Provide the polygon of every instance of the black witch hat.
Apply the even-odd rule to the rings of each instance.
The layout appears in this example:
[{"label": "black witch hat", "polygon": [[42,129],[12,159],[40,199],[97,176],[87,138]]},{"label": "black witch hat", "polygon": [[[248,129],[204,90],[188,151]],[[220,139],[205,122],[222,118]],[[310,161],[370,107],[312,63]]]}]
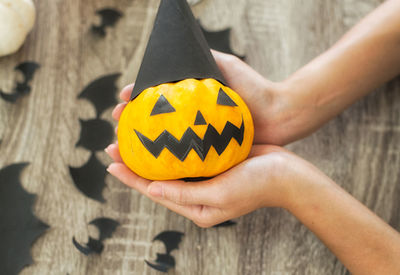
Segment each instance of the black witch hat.
[{"label": "black witch hat", "polygon": [[142,91],[150,87],[156,86],[165,83],[169,83],[191,78],[200,79],[213,78],[225,84],[226,82],[214,59],[204,36],[186,0],[161,0],[161,2],[155,22],[146,50],[131,97],[131,100],[135,99]]}]

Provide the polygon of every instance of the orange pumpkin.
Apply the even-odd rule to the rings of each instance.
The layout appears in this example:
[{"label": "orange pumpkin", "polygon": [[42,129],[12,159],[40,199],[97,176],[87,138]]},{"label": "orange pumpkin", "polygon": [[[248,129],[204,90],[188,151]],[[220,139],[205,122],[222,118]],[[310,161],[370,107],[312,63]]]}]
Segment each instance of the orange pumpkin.
[{"label": "orange pumpkin", "polygon": [[140,176],[152,180],[165,180],[200,177],[211,177],[223,172],[247,158],[253,142],[254,130],[252,118],[249,110],[245,103],[237,93],[213,79],[196,80],[191,78],[175,83],[168,83],[146,89],[133,100],[128,103],[121,116],[118,129],[118,137],[120,153],[125,164],[134,172]]}]

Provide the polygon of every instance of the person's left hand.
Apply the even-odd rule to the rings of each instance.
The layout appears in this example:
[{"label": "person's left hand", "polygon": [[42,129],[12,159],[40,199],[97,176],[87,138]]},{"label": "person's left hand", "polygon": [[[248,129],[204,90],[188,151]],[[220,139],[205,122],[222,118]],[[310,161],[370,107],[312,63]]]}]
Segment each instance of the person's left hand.
[{"label": "person's left hand", "polygon": [[[227,220],[241,216],[262,207],[270,206],[285,207],[287,187],[278,177],[282,166],[287,165],[287,159],[293,158],[294,155],[279,147],[268,145],[255,145],[247,160],[220,175],[212,179],[200,182],[168,181],[158,181],[154,182],[140,177],[134,173],[123,163],[116,143],[107,147],[106,152],[115,161],[107,168],[108,172],[130,187],[135,189],[152,200],[190,219],[202,227],[209,227]],[[118,105],[113,112],[113,118],[118,120],[126,104],[124,103]],[[132,86],[127,86],[121,93],[121,99],[128,101]]]},{"label": "person's left hand", "polygon": [[128,186],[135,189],[152,200],[189,219],[201,227],[209,227],[243,215],[262,207],[270,206],[275,207],[285,207],[287,199],[287,189],[284,183],[279,181],[276,177],[279,165],[284,163],[284,154],[290,154],[280,147],[255,145],[249,159],[212,179],[200,182],[168,181],[151,181],[140,177],[131,171],[122,161],[117,144],[113,144],[107,147],[106,151],[115,162],[108,167],[107,171]]}]

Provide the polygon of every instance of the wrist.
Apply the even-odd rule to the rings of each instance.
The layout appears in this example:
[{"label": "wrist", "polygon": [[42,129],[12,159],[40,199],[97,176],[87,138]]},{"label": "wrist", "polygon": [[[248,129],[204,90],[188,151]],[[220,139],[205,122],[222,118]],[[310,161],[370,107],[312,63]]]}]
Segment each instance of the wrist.
[{"label": "wrist", "polygon": [[332,180],[314,166],[303,159],[303,166],[297,166],[296,178],[288,183],[288,196],[287,203],[285,208],[296,217],[300,217],[306,212],[317,210],[318,206],[318,203],[314,203],[326,191],[336,186]]},{"label": "wrist", "polygon": [[316,104],[318,100],[314,91],[307,81],[296,77],[291,77],[279,83],[278,86],[274,102],[277,115],[274,122],[276,126],[276,130],[281,139],[281,145],[287,144],[305,137],[307,136],[319,128],[322,123],[320,115],[320,108]]},{"label": "wrist", "polygon": [[263,153],[263,155],[258,157],[259,158],[256,163],[259,167],[255,170],[260,171],[259,180],[254,182],[259,182],[263,185],[259,192],[256,196],[258,201],[260,199],[261,203],[260,207],[280,207],[289,210],[289,211],[301,203],[300,199],[307,197],[307,190],[310,190],[313,185],[309,178],[308,174],[313,173],[308,166],[312,165],[281,147],[268,145]]},{"label": "wrist", "polygon": [[266,102],[266,106],[264,116],[264,120],[266,124],[264,128],[266,132],[264,133],[267,139],[262,142],[282,146],[301,138],[305,136],[304,130],[309,120],[307,114],[310,104],[304,102],[304,97],[297,86],[296,90],[290,79],[281,82],[271,83],[266,84],[266,90],[265,94],[268,94],[268,98]]},{"label": "wrist", "polygon": [[332,180],[310,163],[283,148],[276,146],[268,146],[268,151],[264,156],[264,161],[258,162],[263,164],[263,169],[259,169],[265,175],[262,179],[263,185],[262,199],[263,203],[262,207],[281,207],[296,215],[296,211],[301,211],[308,207],[313,198],[317,198],[325,189],[335,187]]}]

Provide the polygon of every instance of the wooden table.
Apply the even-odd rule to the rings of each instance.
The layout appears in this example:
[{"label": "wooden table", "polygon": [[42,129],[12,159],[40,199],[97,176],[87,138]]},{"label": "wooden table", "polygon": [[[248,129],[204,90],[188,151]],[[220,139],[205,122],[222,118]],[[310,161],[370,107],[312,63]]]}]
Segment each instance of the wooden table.
[{"label": "wooden table", "polygon": [[[239,219],[236,226],[225,228],[200,229],[191,222],[157,205],[108,176],[104,196],[108,202],[101,204],[82,195],[73,185],[68,166],[81,166],[89,157],[88,151],[75,147],[80,131],[79,118],[87,119],[95,117],[94,108],[88,101],[76,99],[83,87],[99,76],[116,72],[122,73],[118,83],[120,88],[135,80],[158,4],[159,0],[36,0],[38,20],[25,45],[16,55],[0,58],[0,89],[10,90],[18,76],[13,67],[22,61],[31,60],[41,63],[41,67],[33,81],[31,94],[11,105],[0,99],[0,167],[16,162],[27,161],[31,163],[22,176],[23,185],[29,192],[38,194],[34,213],[52,227],[31,248],[35,263],[23,270],[22,274],[157,274],[144,264],[144,259],[155,259],[156,252],[163,252],[163,246],[151,239],[158,233],[167,229],[182,231],[186,234],[178,250],[173,252],[178,266],[169,274],[346,274],[346,270],[330,251],[306,228],[284,209],[262,209]],[[378,0],[352,0],[334,1],[312,0],[303,1],[287,0],[204,0],[193,9],[204,26],[213,31],[229,27],[233,29],[233,46],[237,52],[245,54],[248,62],[265,76],[276,81],[283,79],[334,43],[353,25],[382,1]],[[396,229],[400,230],[400,81],[393,81],[354,105],[313,135],[287,147],[317,166]],[[90,220],[101,216],[112,217],[122,224],[111,239],[105,240],[105,248],[101,256],[85,257],[74,248],[71,241],[73,235],[83,242],[91,235],[96,234],[87,224]],[[94,11],[107,6],[117,8],[126,14],[115,27],[107,30],[107,36],[103,39],[93,36],[89,31],[92,24],[99,21]],[[103,152],[97,156],[105,163],[111,162]],[[111,121],[111,109],[101,117]]]}]

